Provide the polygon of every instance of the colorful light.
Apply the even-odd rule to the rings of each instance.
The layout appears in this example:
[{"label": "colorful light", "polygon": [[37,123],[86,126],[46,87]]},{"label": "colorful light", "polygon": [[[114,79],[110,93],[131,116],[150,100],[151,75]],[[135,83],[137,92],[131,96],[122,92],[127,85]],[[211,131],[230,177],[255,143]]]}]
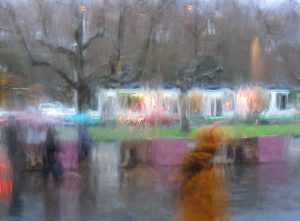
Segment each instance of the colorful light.
[{"label": "colorful light", "polygon": [[6,170],[7,169],[7,165],[3,163],[0,163],[0,170]]},{"label": "colorful light", "polygon": [[186,9],[190,14],[193,10],[193,5],[189,4],[186,6]]},{"label": "colorful light", "polygon": [[13,184],[12,181],[5,178],[1,178],[3,179],[0,178],[0,200],[2,198],[8,197],[10,196],[12,192],[12,188]]}]

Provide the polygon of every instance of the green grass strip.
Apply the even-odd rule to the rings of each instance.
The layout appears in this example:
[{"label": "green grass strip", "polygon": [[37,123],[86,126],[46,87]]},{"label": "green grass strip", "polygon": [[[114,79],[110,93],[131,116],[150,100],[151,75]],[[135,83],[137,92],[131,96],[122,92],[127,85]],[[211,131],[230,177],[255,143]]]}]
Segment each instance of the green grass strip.
[{"label": "green grass strip", "polygon": [[[136,139],[147,138],[177,138],[192,139],[200,128],[192,128],[190,132],[186,133],[182,132],[177,128],[157,127],[128,126],[102,127],[90,127],[90,132],[91,136],[94,141],[116,141]],[[296,124],[285,124],[263,125],[246,125],[242,124],[228,127],[233,133],[234,137],[254,137],[274,135],[291,136],[300,136],[300,125]]]}]

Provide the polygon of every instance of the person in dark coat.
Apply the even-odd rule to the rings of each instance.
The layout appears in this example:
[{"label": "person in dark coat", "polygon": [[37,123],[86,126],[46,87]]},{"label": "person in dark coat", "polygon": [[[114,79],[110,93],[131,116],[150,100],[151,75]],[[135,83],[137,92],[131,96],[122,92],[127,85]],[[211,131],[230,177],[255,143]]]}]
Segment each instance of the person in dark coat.
[{"label": "person in dark coat", "polygon": [[8,123],[5,129],[5,139],[7,147],[7,151],[11,166],[12,170],[13,180],[12,191],[12,195],[9,210],[10,215],[15,216],[19,216],[21,212],[23,206],[23,202],[21,198],[23,182],[23,177],[21,172],[24,168],[25,158],[25,152],[23,147],[15,118],[11,116],[8,120]]},{"label": "person in dark coat", "polygon": [[91,146],[91,142],[90,139],[86,125],[80,125],[79,128],[79,145],[80,157],[80,161],[87,161],[88,159]]},{"label": "person in dark coat", "polygon": [[49,126],[47,130],[43,156],[43,178],[47,181],[49,177],[52,172],[53,179],[56,180],[62,175],[62,167],[57,155],[58,155],[58,146],[55,137],[54,129],[53,128]]},{"label": "person in dark coat", "polygon": [[23,148],[21,144],[20,136],[15,118],[11,116],[12,117],[9,117],[7,126],[5,129],[5,138],[8,150],[8,156],[11,164],[12,170],[15,175],[22,169],[23,169],[22,166],[24,166],[25,157],[25,153]]}]

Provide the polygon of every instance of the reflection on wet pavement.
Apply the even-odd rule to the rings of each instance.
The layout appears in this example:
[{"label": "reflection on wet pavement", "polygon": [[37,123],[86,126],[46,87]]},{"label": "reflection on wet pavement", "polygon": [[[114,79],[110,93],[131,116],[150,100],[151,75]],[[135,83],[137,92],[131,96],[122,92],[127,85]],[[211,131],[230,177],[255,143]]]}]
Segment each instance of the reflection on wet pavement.
[{"label": "reflection on wet pavement", "polygon": [[255,165],[251,166],[247,165],[241,165],[227,168],[227,177],[230,188],[231,206],[230,204],[231,212],[231,220],[255,220],[259,221],[268,220],[272,220],[279,221],[284,219],[289,220],[298,220],[298,216],[300,213],[300,192],[299,188],[300,182],[300,175],[292,176],[296,161],[289,163],[267,164]]},{"label": "reflection on wet pavement", "polygon": [[[4,151],[0,147],[0,158],[1,162],[0,173],[0,220],[11,220],[50,221],[54,220],[71,221],[91,220],[120,221],[151,221],[155,220],[168,221],[181,220],[178,208],[179,204],[179,190],[178,183],[174,181],[179,168],[171,167],[153,168],[146,164],[142,164],[130,169],[124,169],[120,167],[120,154],[119,143],[100,143],[93,147],[90,158],[91,167],[78,171],[66,171],[61,181],[44,183],[39,172],[26,172],[16,177],[12,176],[7,166],[8,162],[4,155]],[[213,175],[219,178],[223,178],[227,190],[228,204],[228,220],[237,221],[241,220],[262,221],[269,220],[280,221],[284,219],[291,221],[299,220],[300,210],[300,175],[298,171],[300,164],[299,158],[294,158],[289,163],[251,165],[241,165],[221,166],[221,170]],[[200,195],[206,193],[196,184]],[[203,176],[196,183],[203,183]],[[211,183],[206,177],[206,182]]]},{"label": "reflection on wet pavement", "polygon": [[220,176],[217,175],[218,171],[217,168],[204,168],[198,173],[194,176],[190,178],[187,182],[184,181],[181,189],[179,201],[180,211],[183,217],[182,221],[196,221],[200,220],[223,221],[227,221],[227,196],[224,190],[224,183]]}]

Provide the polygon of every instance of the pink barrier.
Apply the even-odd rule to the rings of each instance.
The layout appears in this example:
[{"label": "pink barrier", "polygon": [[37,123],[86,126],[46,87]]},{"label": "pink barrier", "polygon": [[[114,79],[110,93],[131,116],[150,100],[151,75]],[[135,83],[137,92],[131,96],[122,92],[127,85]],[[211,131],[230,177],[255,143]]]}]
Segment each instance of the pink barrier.
[{"label": "pink barrier", "polygon": [[178,139],[159,139],[157,140],[153,140],[152,143],[150,150],[150,160],[151,164],[155,167],[160,166],[169,166],[180,165],[182,162],[183,158],[187,152],[187,149],[188,143],[186,140]]},{"label": "pink barrier", "polygon": [[78,160],[79,154],[77,146],[77,142],[67,141],[66,141],[60,144],[60,151],[58,157],[60,160],[62,164],[64,169],[78,169],[79,167]]},{"label": "pink barrier", "polygon": [[179,186],[180,182],[179,182],[178,178],[180,174],[181,168],[180,166],[158,166],[156,167],[157,175],[155,178],[155,183],[156,187],[169,190],[174,189]]},{"label": "pink barrier", "polygon": [[281,163],[263,164],[258,165],[258,183],[265,185],[280,184],[284,184],[288,182],[288,177],[290,176],[288,166],[289,165],[285,162]]},{"label": "pink barrier", "polygon": [[258,140],[258,149],[257,154],[258,162],[261,163],[285,162],[287,159],[287,151],[288,141],[286,137],[274,136],[270,136],[268,137],[259,137]]}]

